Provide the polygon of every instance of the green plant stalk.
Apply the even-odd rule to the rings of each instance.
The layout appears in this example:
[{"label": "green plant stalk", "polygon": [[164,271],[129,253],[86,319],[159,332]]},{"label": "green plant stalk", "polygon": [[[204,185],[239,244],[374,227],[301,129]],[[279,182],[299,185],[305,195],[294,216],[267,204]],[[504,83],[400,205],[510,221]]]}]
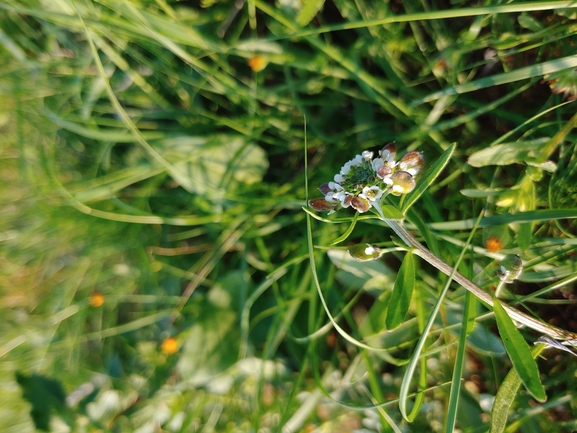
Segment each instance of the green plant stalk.
[{"label": "green plant stalk", "polygon": [[[453,279],[483,302],[493,307],[493,297],[463,275],[456,271],[449,265],[432,253],[409,233],[405,227],[397,221],[385,218],[380,210],[380,206],[375,206],[381,220],[385,222],[403,241],[409,247],[415,249],[414,253],[418,255],[442,272],[448,276],[453,275]],[[513,320],[552,338],[559,340],[573,340],[577,339],[577,334],[542,322],[516,309],[505,304],[502,304],[509,317]]]}]

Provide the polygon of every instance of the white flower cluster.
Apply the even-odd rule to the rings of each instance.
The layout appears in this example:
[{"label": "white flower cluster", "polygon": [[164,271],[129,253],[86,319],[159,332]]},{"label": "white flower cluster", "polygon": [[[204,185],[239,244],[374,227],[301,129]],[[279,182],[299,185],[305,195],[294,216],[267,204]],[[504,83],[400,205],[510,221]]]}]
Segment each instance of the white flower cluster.
[{"label": "white flower cluster", "polygon": [[424,160],[420,152],[408,152],[397,164],[395,160],[396,150],[395,144],[391,143],[378,152],[378,157],[373,158],[373,152],[365,151],[346,163],[334,177],[333,181],[323,184],[319,188],[324,195],[324,199],[312,199],[310,205],[317,210],[328,210],[332,213],[340,207],[347,208],[349,206],[362,213],[379,203],[383,195],[390,192],[395,195],[406,194],[416,187],[414,178],[424,166]]}]

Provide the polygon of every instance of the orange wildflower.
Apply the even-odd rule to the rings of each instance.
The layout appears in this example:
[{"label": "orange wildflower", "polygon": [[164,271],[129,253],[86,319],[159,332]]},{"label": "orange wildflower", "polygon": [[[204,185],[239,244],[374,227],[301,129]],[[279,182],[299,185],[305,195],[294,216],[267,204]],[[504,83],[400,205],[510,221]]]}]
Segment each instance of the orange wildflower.
[{"label": "orange wildflower", "polygon": [[264,58],[263,56],[259,55],[255,55],[248,60],[248,64],[251,69],[255,72],[257,72],[261,71],[266,67],[268,63]]},{"label": "orange wildflower", "polygon": [[169,355],[173,354],[177,352],[179,347],[178,341],[173,337],[169,337],[165,339],[164,339],[161,345],[161,351],[166,354]]},{"label": "orange wildflower", "polygon": [[495,236],[490,236],[486,241],[486,249],[490,252],[497,252],[503,249],[503,244],[499,238]]},{"label": "orange wildflower", "polygon": [[90,306],[96,308],[101,306],[104,304],[105,298],[103,294],[97,291],[93,291],[90,296],[90,298],[89,302]]}]

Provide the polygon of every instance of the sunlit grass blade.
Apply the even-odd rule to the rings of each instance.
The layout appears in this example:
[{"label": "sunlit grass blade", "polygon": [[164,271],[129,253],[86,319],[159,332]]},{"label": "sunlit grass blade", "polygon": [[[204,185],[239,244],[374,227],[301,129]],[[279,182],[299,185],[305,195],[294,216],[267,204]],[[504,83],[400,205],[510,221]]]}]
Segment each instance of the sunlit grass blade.
[{"label": "sunlit grass blade", "polygon": [[[496,226],[514,223],[545,221],[565,219],[573,219],[577,218],[577,208],[565,208],[563,209],[542,209],[524,212],[518,212],[514,214],[510,214],[506,213],[487,217],[483,217],[479,223],[479,227],[487,227]],[[443,222],[434,222],[429,224],[431,228],[438,230],[464,230],[472,228],[476,222],[473,218],[466,220],[459,220]]]},{"label": "sunlit grass blade", "polygon": [[545,401],[547,398],[545,391],[540,379],[537,365],[531,354],[531,350],[509,316],[501,305],[499,300],[495,299],[494,308],[495,317],[497,322],[498,329],[508,354],[517,373],[528,391],[539,401]]},{"label": "sunlit grass blade", "polygon": [[427,102],[432,101],[444,96],[467,93],[473,91],[532,78],[538,77],[565,69],[577,67],[577,56],[568,56],[566,57],[529,66],[518,69],[510,72],[506,72],[466,83],[447,88],[441,91],[435,92],[413,103],[414,106]]}]

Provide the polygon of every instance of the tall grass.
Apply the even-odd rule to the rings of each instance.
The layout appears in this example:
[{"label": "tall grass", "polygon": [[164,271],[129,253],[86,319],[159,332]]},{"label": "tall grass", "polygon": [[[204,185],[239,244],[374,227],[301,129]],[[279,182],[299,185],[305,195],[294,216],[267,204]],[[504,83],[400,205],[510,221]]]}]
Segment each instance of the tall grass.
[{"label": "tall grass", "polygon": [[[548,402],[537,403],[515,377],[491,311],[452,283],[423,342],[407,400],[411,423],[400,415],[398,397],[407,366],[447,278],[425,262],[417,260],[415,288],[406,319],[394,330],[385,329],[386,309],[405,253],[394,235],[379,220],[345,211],[307,221],[306,197],[320,196],[314,187],[331,180],[341,166],[363,150],[377,150],[394,140],[400,150],[421,150],[430,165],[457,143],[446,167],[416,201],[390,201],[406,213],[405,224],[435,254],[458,270],[490,293],[496,285],[497,262],[506,254],[520,254],[525,266],[520,279],[504,288],[501,299],[554,326],[576,331],[574,298],[576,217],[574,103],[577,25],[570,1],[543,1],[501,4],[337,1],[277,2],[172,1],[5,0],[0,6],[0,104],[1,158],[0,279],[2,316],[0,340],[0,431],[21,433],[41,428],[57,431],[165,432],[350,431],[488,431],[570,431],[575,428],[575,357],[549,348],[537,359]],[[378,262],[356,262],[346,254],[347,246],[365,241],[388,251]],[[500,413],[491,414],[491,404],[499,391]],[[539,334],[521,329],[531,344]]]}]

